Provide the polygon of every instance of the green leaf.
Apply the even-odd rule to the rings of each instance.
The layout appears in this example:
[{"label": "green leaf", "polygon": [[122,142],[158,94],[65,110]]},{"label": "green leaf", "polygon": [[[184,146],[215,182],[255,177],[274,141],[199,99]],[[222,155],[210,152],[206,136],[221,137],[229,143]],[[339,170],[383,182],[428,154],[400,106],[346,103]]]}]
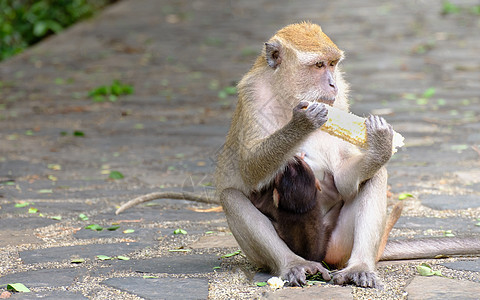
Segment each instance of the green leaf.
[{"label": "green leaf", "polygon": [[413,195],[409,193],[403,193],[399,195],[398,199],[400,200],[404,200],[410,197],[413,197]]},{"label": "green leaf", "polygon": [[101,226],[97,224],[92,224],[87,226],[86,225],[85,229],[90,229],[94,231],[102,231],[104,228]]},{"label": "green leaf", "polygon": [[12,284],[7,284],[7,290],[11,290],[17,292],[23,292],[27,293],[31,291],[23,284],[21,283],[14,283]]},{"label": "green leaf", "polygon": [[80,219],[84,221],[90,220],[89,219],[89,217],[82,213],[80,215],[79,213],[79,217],[78,215],[79,219]]},{"label": "green leaf", "polygon": [[479,222],[474,225],[476,226],[480,226],[480,222]]},{"label": "green leaf", "polygon": [[71,263],[76,264],[84,263],[85,261],[85,259],[81,258],[77,259],[73,259],[69,262]]},{"label": "green leaf", "polygon": [[48,29],[47,24],[47,23],[43,21],[39,21],[34,24],[33,33],[36,37],[40,37],[45,35]]},{"label": "green leaf", "polygon": [[433,97],[436,91],[436,89],[432,87],[430,88],[428,88],[422,95],[423,98],[428,98],[426,99]]},{"label": "green leaf", "polygon": [[75,130],[73,133],[73,136],[78,137],[84,137],[85,135],[86,134],[82,131]]},{"label": "green leaf", "polygon": [[33,207],[30,207],[28,211],[28,213],[32,213],[33,214],[38,212],[38,209]]},{"label": "green leaf", "polygon": [[126,234],[135,232],[135,230],[133,229],[127,229],[122,232]]},{"label": "green leaf", "polygon": [[114,226],[108,227],[107,230],[110,231],[114,231],[120,228],[120,226],[116,225]]},{"label": "green leaf", "polygon": [[146,279],[153,279],[160,278],[158,276],[144,275],[143,278]]},{"label": "green leaf", "polygon": [[130,258],[125,256],[117,256],[116,258],[120,260],[130,260]]},{"label": "green leaf", "polygon": [[61,165],[57,164],[49,164],[48,163],[47,168],[53,170],[58,171],[62,169]]},{"label": "green leaf", "polygon": [[228,254],[226,254],[220,257],[224,258],[227,258],[235,256],[241,253],[241,250],[240,249],[236,251]]},{"label": "green leaf", "polygon": [[16,203],[14,207],[18,208],[22,208],[27,206],[35,204],[32,202],[22,202],[20,203]]},{"label": "green leaf", "polygon": [[100,260],[104,261],[105,260],[111,260],[114,258],[104,255],[97,255],[96,257]]},{"label": "green leaf", "polygon": [[421,265],[416,267],[417,269],[417,270],[421,276],[433,276],[435,274],[431,268],[431,267],[425,264],[423,264]]},{"label": "green leaf", "polygon": [[109,179],[111,179],[116,180],[125,178],[124,177],[124,176],[121,172],[117,171],[111,171],[109,175]]},{"label": "green leaf", "polygon": [[452,233],[452,230],[447,230],[444,232],[444,236],[448,237],[452,237],[456,236]]},{"label": "green leaf", "polygon": [[206,231],[205,234],[212,234],[215,232],[213,231]]},{"label": "green leaf", "polygon": [[187,234],[187,231],[183,229],[179,229],[181,228],[174,230],[173,234],[185,234],[183,235]]},{"label": "green leaf", "polygon": [[52,216],[51,219],[60,221],[61,219],[62,221],[62,216],[58,215],[59,216]]},{"label": "green leaf", "polygon": [[255,283],[257,287],[262,287],[267,285],[269,283],[265,282],[257,282]]},{"label": "green leaf", "polygon": [[213,267],[213,270],[221,269],[221,267],[220,266],[217,266]]},{"label": "green leaf", "polygon": [[53,193],[53,190],[51,189],[41,189],[43,190],[39,190],[38,193],[42,194],[46,194]]}]

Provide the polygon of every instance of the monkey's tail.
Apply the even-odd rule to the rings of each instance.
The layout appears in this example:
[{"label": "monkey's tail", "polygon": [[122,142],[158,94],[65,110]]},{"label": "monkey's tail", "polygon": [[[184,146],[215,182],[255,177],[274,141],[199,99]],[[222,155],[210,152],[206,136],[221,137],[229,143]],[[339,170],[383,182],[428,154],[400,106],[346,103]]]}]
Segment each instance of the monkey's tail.
[{"label": "monkey's tail", "polygon": [[449,237],[425,238],[402,240],[389,240],[383,253],[380,260],[394,260],[439,258],[443,256],[460,255],[480,255],[480,236],[471,236],[469,237]]},{"label": "monkey's tail", "polygon": [[158,199],[167,199],[188,200],[198,202],[207,203],[209,204],[214,203],[219,204],[219,201],[215,198],[202,195],[198,195],[191,192],[155,192],[153,193],[147,194],[133,199],[125,203],[118,208],[115,213],[117,215],[129,208],[137,205],[142,203]]},{"label": "monkey's tail", "polygon": [[381,259],[383,253],[386,246],[389,234],[400,217],[404,206],[404,202],[398,202],[393,208],[388,218],[386,223],[384,232],[381,240],[376,259],[377,261]]}]

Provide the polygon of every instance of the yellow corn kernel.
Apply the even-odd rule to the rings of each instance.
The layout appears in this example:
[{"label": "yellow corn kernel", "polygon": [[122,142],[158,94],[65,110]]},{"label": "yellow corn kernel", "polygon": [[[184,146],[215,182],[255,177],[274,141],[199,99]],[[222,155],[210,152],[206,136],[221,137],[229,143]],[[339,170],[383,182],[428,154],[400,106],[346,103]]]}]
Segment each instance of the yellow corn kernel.
[{"label": "yellow corn kernel", "polygon": [[[328,106],[328,120],[320,129],[332,135],[342,139],[361,148],[368,148],[365,120],[366,119],[334,107]],[[398,147],[402,147],[404,144],[404,138],[398,133],[394,131],[392,147],[392,153],[396,152]]]}]

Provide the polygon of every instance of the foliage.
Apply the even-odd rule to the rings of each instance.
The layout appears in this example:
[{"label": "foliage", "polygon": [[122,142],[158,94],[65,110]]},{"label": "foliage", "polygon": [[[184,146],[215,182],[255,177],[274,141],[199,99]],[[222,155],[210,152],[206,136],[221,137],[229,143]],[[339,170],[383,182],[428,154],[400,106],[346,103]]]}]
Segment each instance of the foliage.
[{"label": "foliage", "polygon": [[59,32],[79,20],[90,17],[100,8],[116,0],[0,0],[0,61],[14,55],[19,53],[28,46],[34,44],[49,35]]},{"label": "foliage", "polygon": [[93,99],[94,102],[103,102],[108,100],[113,102],[117,100],[118,96],[133,94],[134,90],[133,86],[126,84],[122,83],[118,80],[113,80],[112,85],[104,85],[97,87],[89,92],[88,96]]}]

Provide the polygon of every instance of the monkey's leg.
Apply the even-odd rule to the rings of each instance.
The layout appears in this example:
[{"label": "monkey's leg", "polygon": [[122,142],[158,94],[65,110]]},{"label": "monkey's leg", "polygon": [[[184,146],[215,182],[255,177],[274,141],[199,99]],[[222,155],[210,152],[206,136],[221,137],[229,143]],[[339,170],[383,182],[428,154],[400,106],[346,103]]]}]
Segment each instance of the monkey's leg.
[{"label": "monkey's leg", "polygon": [[[361,187],[358,195],[354,200],[346,203],[341,212],[337,227],[332,235],[331,244],[329,249],[340,249],[339,254],[343,249],[343,255],[348,254],[351,248],[351,253],[346,267],[334,274],[334,283],[339,284],[345,284],[352,283],[358,286],[367,287],[376,287],[381,288],[382,284],[376,275],[375,270],[376,258],[385,226],[386,218],[386,204],[387,176],[386,169],[382,168],[369,180]],[[327,261],[328,263],[329,254],[327,249]]]},{"label": "monkey's leg", "polygon": [[273,274],[282,278],[288,281],[290,285],[300,286],[306,284],[306,274],[315,274],[320,272],[325,280],[330,280],[331,278],[328,271],[319,263],[306,260],[293,253],[278,235],[269,219],[259,211],[241,191],[234,189],[226,189],[221,193],[220,197],[229,227],[245,255],[259,267],[267,268]]}]

